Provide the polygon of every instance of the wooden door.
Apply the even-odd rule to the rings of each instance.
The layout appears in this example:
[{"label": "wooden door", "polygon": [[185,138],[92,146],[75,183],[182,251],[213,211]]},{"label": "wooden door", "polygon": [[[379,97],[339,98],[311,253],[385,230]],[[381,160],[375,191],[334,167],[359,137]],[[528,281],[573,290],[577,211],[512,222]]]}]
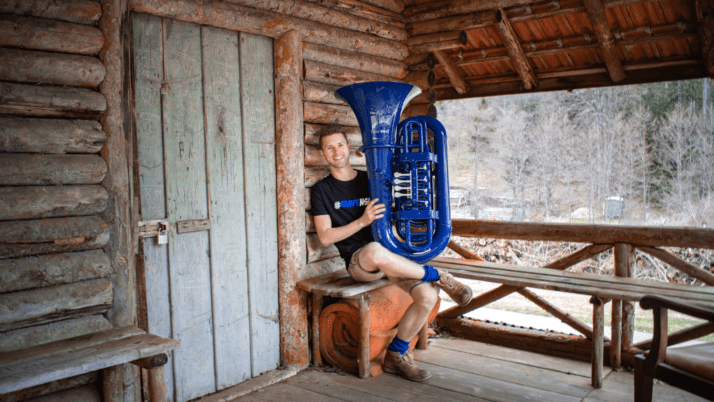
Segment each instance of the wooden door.
[{"label": "wooden door", "polygon": [[166,370],[168,393],[173,401],[182,402],[234,385],[279,365],[279,330],[277,276],[277,223],[272,39],[141,14],[133,14],[134,56],[134,80],[138,154],[135,162],[141,222],[164,219],[169,223],[168,244],[158,244],[156,236],[143,238],[138,247],[137,281],[139,289],[140,321],[150,333],[181,340],[181,347],[173,353]]}]

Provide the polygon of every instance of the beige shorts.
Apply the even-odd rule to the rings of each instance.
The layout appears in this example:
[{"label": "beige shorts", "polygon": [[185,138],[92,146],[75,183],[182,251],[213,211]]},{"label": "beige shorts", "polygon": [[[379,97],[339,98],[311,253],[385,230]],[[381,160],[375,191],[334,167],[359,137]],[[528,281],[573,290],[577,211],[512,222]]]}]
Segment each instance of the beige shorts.
[{"label": "beige shorts", "polygon": [[[385,275],[383,271],[372,272],[366,271],[362,266],[361,268],[359,257],[364,248],[361,248],[352,255],[347,271],[354,280],[358,282],[370,282],[382,279]],[[415,287],[422,284],[429,283],[418,279],[395,279],[397,280],[389,279],[407,293],[411,294],[411,290]]]}]

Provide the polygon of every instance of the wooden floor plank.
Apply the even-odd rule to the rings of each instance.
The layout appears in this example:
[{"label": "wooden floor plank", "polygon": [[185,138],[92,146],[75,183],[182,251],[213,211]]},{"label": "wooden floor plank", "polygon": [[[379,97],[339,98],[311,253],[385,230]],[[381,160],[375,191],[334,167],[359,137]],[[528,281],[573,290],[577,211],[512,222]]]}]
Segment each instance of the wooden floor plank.
[{"label": "wooden floor plank", "polygon": [[242,402],[255,402],[282,401],[286,402],[291,401],[327,402],[334,401],[345,401],[346,399],[323,395],[282,382],[256,391],[237,399]]},{"label": "wooden floor plank", "polygon": [[436,339],[430,339],[430,346],[470,353],[475,355],[497,359],[514,363],[522,364],[551,370],[582,377],[589,379],[591,376],[591,368],[589,364],[568,359],[538,354],[500,346],[483,343],[474,341],[455,338],[440,338]]},{"label": "wooden floor plank", "polygon": [[[634,398],[634,372],[617,372],[613,371],[604,378],[603,387],[599,389],[593,389],[582,402],[631,402]],[[702,402],[706,400],[690,393],[657,381],[655,381],[653,392],[653,400],[659,402]]]},{"label": "wooden floor plank", "polygon": [[472,395],[452,391],[430,385],[423,382],[417,383],[409,381],[396,375],[387,374],[383,374],[377,377],[364,380],[359,379],[353,376],[337,376],[333,375],[332,381],[357,389],[361,389],[365,392],[383,397],[393,401],[430,401],[441,400],[453,402],[486,402],[487,400],[470,396]]},{"label": "wooden floor plank", "polygon": [[432,377],[426,381],[427,384],[444,389],[467,394],[495,402],[531,401],[568,402],[579,402],[581,398],[543,390],[509,382],[520,373],[512,373],[504,379],[495,379],[423,362],[419,365],[432,372]]},{"label": "wooden floor plank", "polygon": [[325,373],[315,371],[311,371],[301,375],[290,379],[284,382],[287,384],[327,396],[355,402],[388,402],[391,400],[376,395],[365,392],[358,387],[352,387],[346,386],[337,382],[332,378],[324,375]]},{"label": "wooden floor plank", "polygon": [[[416,351],[414,355],[416,360],[473,374],[497,380],[506,379],[511,383],[546,391],[550,391],[579,398],[585,397],[591,391],[590,380],[579,376],[574,376],[555,371],[532,366],[519,364],[447,349],[440,349],[425,353],[425,351]],[[520,375],[512,375],[517,371]],[[436,346],[431,346],[436,350]]]}]

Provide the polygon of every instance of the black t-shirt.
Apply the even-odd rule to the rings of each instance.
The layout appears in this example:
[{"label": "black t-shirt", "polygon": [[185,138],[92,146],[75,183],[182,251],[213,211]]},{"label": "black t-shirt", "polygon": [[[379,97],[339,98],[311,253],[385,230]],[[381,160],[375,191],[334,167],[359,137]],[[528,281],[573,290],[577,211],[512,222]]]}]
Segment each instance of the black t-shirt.
[{"label": "black t-shirt", "polygon": [[[330,216],[333,228],[345,226],[362,216],[370,199],[368,177],[367,172],[358,170],[358,175],[351,181],[341,181],[334,178],[331,174],[318,182],[312,187],[311,202],[313,216],[326,215]],[[349,237],[335,244],[347,267],[353,253],[366,244],[373,241],[372,229],[368,226]]]}]

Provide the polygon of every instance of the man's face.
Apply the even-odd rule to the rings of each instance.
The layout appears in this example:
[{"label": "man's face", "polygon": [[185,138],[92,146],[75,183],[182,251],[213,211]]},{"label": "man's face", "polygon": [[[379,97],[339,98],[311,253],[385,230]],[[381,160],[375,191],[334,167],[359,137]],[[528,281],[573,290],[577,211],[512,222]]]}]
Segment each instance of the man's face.
[{"label": "man's face", "polygon": [[344,134],[340,133],[335,133],[322,138],[322,146],[321,153],[330,167],[341,168],[349,164],[349,160],[350,148],[348,143]]}]

